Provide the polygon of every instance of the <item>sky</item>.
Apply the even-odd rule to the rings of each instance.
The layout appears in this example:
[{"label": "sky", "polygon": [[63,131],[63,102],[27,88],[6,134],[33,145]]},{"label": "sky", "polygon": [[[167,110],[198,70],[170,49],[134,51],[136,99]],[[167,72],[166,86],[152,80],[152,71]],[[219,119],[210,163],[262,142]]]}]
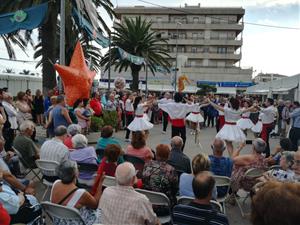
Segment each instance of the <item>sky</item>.
[{"label": "sky", "polygon": [[[291,27],[299,29],[281,29],[270,27],[257,26],[245,24],[243,35],[242,57],[241,66],[245,68],[253,67],[254,75],[261,72],[266,73],[277,73],[290,76],[300,73],[300,59],[299,55],[300,51],[300,0],[201,0],[145,0],[152,3],[170,7],[183,7],[186,2],[190,5],[197,5],[199,2],[201,6],[216,7],[243,7],[246,11],[244,19],[245,22],[271,25],[275,26]],[[9,66],[34,70],[34,63],[11,63],[6,61],[0,60],[0,71]],[[136,0],[111,0],[115,6],[130,6],[139,5],[150,6],[152,5]],[[33,48],[28,48],[28,56],[18,51],[17,59],[32,60]],[[0,42],[0,57],[8,58],[4,45]],[[103,13],[103,17],[109,26],[113,25],[108,16]]]}]

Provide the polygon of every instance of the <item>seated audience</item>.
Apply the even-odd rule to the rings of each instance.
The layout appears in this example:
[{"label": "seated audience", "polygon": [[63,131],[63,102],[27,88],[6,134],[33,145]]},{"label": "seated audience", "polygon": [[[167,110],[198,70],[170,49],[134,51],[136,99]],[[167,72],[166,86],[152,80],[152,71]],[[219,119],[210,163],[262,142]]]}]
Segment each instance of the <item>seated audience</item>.
[{"label": "seated audience", "polygon": [[291,183],[273,182],[267,182],[260,189],[253,197],[251,207],[251,220],[253,225],[294,225],[299,224],[300,206],[300,184]]},{"label": "seated audience", "polygon": [[[84,135],[80,134],[76,134],[72,139],[72,145],[74,146],[74,150],[70,152],[70,160],[76,161],[77,163],[96,164],[97,166],[97,158],[96,153],[94,147],[90,146],[88,146],[88,141],[87,139]],[[78,181],[85,184],[89,186],[92,186],[94,182],[94,177],[95,173],[93,172],[86,172],[84,171],[79,173],[79,177]]]},{"label": "seated audience", "polygon": [[[50,197],[50,201],[53,203],[78,209],[81,216],[87,225],[93,225],[96,219],[96,209],[100,198],[102,193],[102,184],[104,176],[103,176],[99,183],[97,190],[94,196],[84,189],[80,189],[76,186],[76,182],[78,174],[77,166],[75,162],[68,160],[61,163],[57,168],[57,173],[60,179],[56,181],[53,185]],[[65,219],[58,218],[54,218],[54,224],[79,224],[79,221],[74,220],[68,221]]]},{"label": "seated audience", "polygon": [[269,166],[275,165],[279,165],[280,161],[280,158],[282,154],[282,152],[287,151],[291,151],[292,149],[292,143],[289,138],[282,138],[280,141],[278,146],[276,146],[274,151],[271,155],[271,156],[266,159],[266,163],[267,162]]},{"label": "seated audience", "polygon": [[54,131],[55,137],[49,140],[45,141],[41,147],[40,152],[40,159],[44,160],[48,160],[55,161],[59,163],[68,159],[69,159],[69,151],[67,147],[63,144],[63,142],[67,136],[67,129],[66,127],[61,125],[57,127]]},{"label": "seated audience", "polygon": [[231,186],[233,193],[236,193],[241,188],[247,191],[250,191],[253,186],[257,183],[257,180],[255,179],[244,176],[247,170],[254,168],[255,168],[263,170],[267,169],[264,156],[262,154],[265,150],[266,146],[266,142],[260,138],[256,138],[258,139],[253,140],[252,148],[252,152],[249,154],[239,155],[245,144],[242,144],[238,149],[233,152],[232,156],[234,164],[234,166],[231,179]]},{"label": "seated audience", "polygon": [[158,220],[155,213],[153,211],[152,206],[149,200],[146,196],[135,191],[133,187],[136,179],[136,172],[134,167],[130,162],[126,162],[121,164],[117,166],[115,177],[116,177],[117,185],[106,188],[103,193],[98,206],[101,210],[101,222],[104,224],[132,224],[141,225],[148,224],[150,225],[159,224]]},{"label": "seated audience", "polygon": [[[193,174],[183,173],[180,177],[179,188],[179,192],[180,196],[194,197],[194,194],[192,186],[192,182],[195,176],[201,172],[210,170],[210,161],[207,156],[201,153],[200,153],[193,158],[192,163],[192,168]],[[217,195],[217,190],[218,189],[214,188],[213,193],[213,199],[216,199]]]},{"label": "seated audience", "polygon": [[[32,195],[25,194],[22,192],[13,190],[8,184],[4,183],[3,182],[3,174],[4,176],[3,170],[0,169],[0,202],[10,215],[12,224],[19,223],[28,223],[32,221],[37,217],[41,215],[42,211],[40,206],[36,198]],[[37,206],[32,209],[29,208],[32,206]]]},{"label": "seated audience", "polygon": [[293,182],[295,178],[295,174],[292,168],[294,160],[294,156],[295,152],[289,151],[283,151],[280,160],[280,169],[273,169],[266,172],[263,177],[258,180],[263,181],[276,180],[282,182]]},{"label": "seated audience", "polygon": [[146,147],[146,139],[145,132],[143,131],[137,131],[132,133],[132,137],[131,144],[127,146],[126,153],[126,154],[138,157],[142,159],[146,162],[147,162],[153,159],[154,157],[154,155],[151,150],[147,145]]},{"label": "seated audience", "polygon": [[170,200],[172,207],[177,203],[176,197],[178,190],[178,176],[175,169],[170,165],[167,162],[170,153],[170,149],[168,145],[164,144],[159,144],[156,148],[156,160],[149,161],[144,165],[144,169],[142,174],[142,178],[143,184],[145,189],[158,192],[161,192],[167,195]]},{"label": "seated audience", "polygon": [[[97,149],[101,151],[103,151],[99,156],[98,154],[98,160],[101,160],[103,155],[104,155],[104,148],[105,149],[107,145],[111,144],[115,144],[120,146],[120,144],[113,136],[113,127],[109,125],[108,126],[104,126],[101,131],[101,136],[97,143],[96,148]],[[124,160],[122,156],[118,159],[118,162],[119,164],[124,162]]]},{"label": "seated audience", "polygon": [[[215,138],[215,139],[211,147],[213,151],[213,155],[209,155],[210,164],[210,168],[211,172],[215,175],[222,176],[231,177],[233,162],[231,158],[223,156],[223,153],[226,148],[225,142],[219,138]],[[227,192],[227,187],[218,187],[217,190],[218,194],[218,197],[223,197]]]},{"label": "seated audience", "polygon": [[173,220],[174,224],[195,225],[203,225],[214,224],[227,225],[229,224],[228,220],[225,215],[214,210],[210,204],[210,200],[212,199],[212,193],[215,185],[215,181],[211,173],[207,171],[204,171],[199,173],[193,178],[192,185],[193,190],[195,198],[192,202],[187,205],[176,205],[173,209]]},{"label": "seated audience", "polygon": [[13,147],[17,150],[19,151],[22,156],[22,158],[26,161],[30,168],[36,168],[35,160],[40,158],[39,157],[39,151],[37,147],[34,143],[31,137],[33,134],[35,127],[35,126],[32,121],[26,120],[22,122],[19,128],[20,130],[20,134],[14,139],[13,143]]},{"label": "seated audience", "polygon": [[189,157],[184,154],[182,150],[183,145],[183,141],[181,137],[177,136],[176,136],[171,139],[171,152],[168,160],[168,164],[172,165],[178,173],[191,173],[191,168],[190,161]]},{"label": "seated audience", "polygon": [[73,148],[72,141],[72,137],[76,135],[76,134],[80,134],[81,133],[81,129],[80,125],[76,124],[70,124],[67,129],[67,134],[69,135],[65,138],[64,142],[64,146],[65,145],[70,149],[68,150],[72,150]]},{"label": "seated audience", "polygon": [[294,163],[292,167],[293,171],[295,172],[295,176],[294,179],[298,182],[300,182],[300,149],[295,153],[294,158]]}]

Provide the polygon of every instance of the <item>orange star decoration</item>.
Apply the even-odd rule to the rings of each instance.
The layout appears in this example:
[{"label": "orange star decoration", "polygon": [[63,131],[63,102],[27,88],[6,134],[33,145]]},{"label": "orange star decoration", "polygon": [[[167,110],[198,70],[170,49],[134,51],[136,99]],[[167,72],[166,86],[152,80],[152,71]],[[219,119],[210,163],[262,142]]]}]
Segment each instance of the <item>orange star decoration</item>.
[{"label": "orange star decoration", "polygon": [[62,80],[64,85],[64,89],[66,97],[66,101],[69,106],[73,106],[74,102],[78,99],[89,98],[92,85],[94,77],[95,77],[96,73],[95,71],[90,71],[86,64],[82,48],[80,42],[78,41],[71,59],[70,65],[66,66],[55,64],[54,66],[56,70],[59,74]]}]

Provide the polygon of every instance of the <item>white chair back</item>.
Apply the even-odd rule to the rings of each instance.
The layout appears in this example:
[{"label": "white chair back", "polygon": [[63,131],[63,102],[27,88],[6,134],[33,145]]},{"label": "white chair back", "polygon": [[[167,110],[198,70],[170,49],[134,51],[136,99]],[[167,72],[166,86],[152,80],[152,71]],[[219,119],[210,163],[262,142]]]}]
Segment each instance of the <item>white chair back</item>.
[{"label": "white chair back", "polygon": [[[177,201],[178,204],[188,205],[190,203],[194,200],[194,198],[185,196],[182,196],[178,198]],[[223,212],[223,208],[221,204],[218,202],[214,200],[210,200],[210,204],[212,205],[214,209],[218,210],[219,212]]]},{"label": "white chair back", "polygon": [[59,164],[58,162],[49,160],[42,160],[40,159],[35,161],[37,166],[41,171],[43,175],[50,176],[54,176],[58,175],[56,173],[56,169]]},{"label": "white chair back", "polygon": [[44,211],[45,211],[52,221],[56,218],[58,219],[75,220],[80,221],[81,223],[85,225],[85,223],[81,216],[80,215],[78,210],[74,208],[69,207],[56,204],[52,203],[47,201],[48,202],[42,202],[41,204]]},{"label": "white chair back", "polygon": [[115,177],[110,176],[106,176],[106,174],[103,182],[103,186],[108,187],[112,186],[116,186],[116,181]]},{"label": "white chair back", "polygon": [[245,172],[244,176],[248,178],[253,178],[251,179],[257,178],[262,176],[265,171],[262,169],[256,168],[253,168],[249,169]]}]

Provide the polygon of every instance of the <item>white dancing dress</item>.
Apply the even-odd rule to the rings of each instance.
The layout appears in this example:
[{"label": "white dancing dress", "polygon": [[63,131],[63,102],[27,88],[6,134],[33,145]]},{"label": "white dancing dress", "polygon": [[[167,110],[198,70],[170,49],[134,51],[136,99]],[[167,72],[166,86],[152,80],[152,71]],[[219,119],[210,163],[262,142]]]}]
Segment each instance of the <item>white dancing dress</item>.
[{"label": "white dancing dress", "polygon": [[143,104],[139,104],[135,112],[135,116],[133,121],[129,124],[127,128],[132,131],[139,131],[148,130],[152,128],[153,128],[153,124],[148,121],[149,120],[148,116],[144,113],[144,106]]},{"label": "white dancing dress", "polygon": [[186,118],[186,120],[196,123],[199,123],[204,122],[204,118],[202,116],[200,112],[200,106],[196,108],[194,109],[196,110],[192,110],[194,111],[190,113]]},{"label": "white dancing dress", "polygon": [[251,121],[249,117],[250,117],[250,112],[246,112],[244,113],[243,113],[241,118],[237,121],[237,126],[243,130],[251,129],[254,125],[252,121]]},{"label": "white dancing dress", "polygon": [[263,125],[261,121],[262,113],[260,113],[259,116],[259,118],[256,124],[254,124],[254,125],[251,129],[252,132],[255,133],[261,133]]},{"label": "white dancing dress", "polygon": [[244,142],[246,139],[246,137],[242,130],[238,127],[236,123],[241,117],[242,112],[239,110],[237,111],[227,107],[224,107],[225,124],[221,130],[217,133],[216,138],[221,138],[219,139],[235,142]]}]

